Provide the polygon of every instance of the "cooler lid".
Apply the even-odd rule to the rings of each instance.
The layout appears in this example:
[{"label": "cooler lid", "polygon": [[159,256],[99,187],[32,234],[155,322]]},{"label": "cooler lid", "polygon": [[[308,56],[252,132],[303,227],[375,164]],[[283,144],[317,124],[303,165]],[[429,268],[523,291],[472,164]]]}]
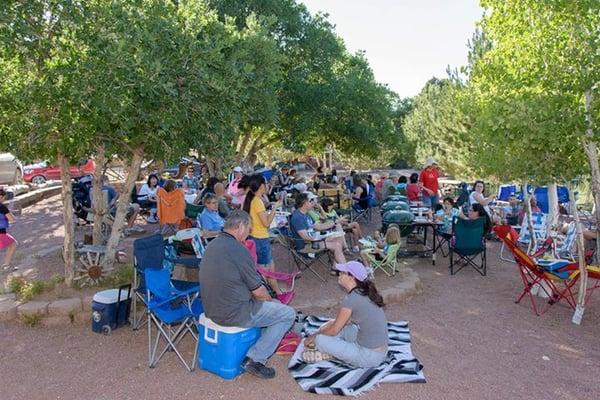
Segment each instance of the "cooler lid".
[{"label": "cooler lid", "polygon": [[232,327],[226,326],[221,326],[215,323],[211,319],[207,318],[203,312],[199,319],[199,324],[209,329],[229,334],[233,334],[245,331],[251,328]]},{"label": "cooler lid", "polygon": [[[96,293],[93,297],[93,301],[98,303],[105,304],[112,304],[118,302],[118,295],[119,289],[110,289],[106,290]],[[121,296],[120,300],[123,301],[128,299],[128,290],[121,290]]]}]

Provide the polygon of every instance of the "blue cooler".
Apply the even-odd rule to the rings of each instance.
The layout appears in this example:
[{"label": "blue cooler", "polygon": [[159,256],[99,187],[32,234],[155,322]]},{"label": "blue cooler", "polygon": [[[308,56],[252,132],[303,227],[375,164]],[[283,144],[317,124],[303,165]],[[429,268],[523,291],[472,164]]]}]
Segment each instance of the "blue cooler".
[{"label": "blue cooler", "polygon": [[198,349],[198,364],[199,368],[209,371],[225,379],[232,379],[241,374],[243,371],[240,365],[250,347],[257,341],[260,336],[260,328],[252,328],[226,327],[218,325],[208,318],[207,318],[204,313],[200,316],[198,328],[199,332]]},{"label": "blue cooler", "polygon": [[124,285],[119,288],[106,290],[97,293],[93,296],[92,307],[92,330],[97,333],[101,333],[107,335],[113,330],[128,323],[131,301],[131,285]]}]

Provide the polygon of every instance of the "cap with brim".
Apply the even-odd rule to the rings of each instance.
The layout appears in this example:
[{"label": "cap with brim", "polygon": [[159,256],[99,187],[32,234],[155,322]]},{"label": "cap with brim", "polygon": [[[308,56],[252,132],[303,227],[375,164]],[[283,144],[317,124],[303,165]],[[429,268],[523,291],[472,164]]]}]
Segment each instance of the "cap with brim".
[{"label": "cap with brim", "polygon": [[233,170],[233,172],[243,172],[243,170],[240,166],[236,166]]},{"label": "cap with brim", "polygon": [[436,160],[430,157],[426,160],[425,165],[427,167],[431,166],[435,164],[437,165],[437,164]]},{"label": "cap with brim", "polygon": [[307,192],[307,198],[309,201],[314,199],[318,198],[318,196],[311,192]]},{"label": "cap with brim", "polygon": [[366,280],[368,276],[368,272],[365,266],[361,263],[357,261],[348,261],[350,262],[340,264],[336,264],[335,268],[339,271],[348,273],[361,282]]}]

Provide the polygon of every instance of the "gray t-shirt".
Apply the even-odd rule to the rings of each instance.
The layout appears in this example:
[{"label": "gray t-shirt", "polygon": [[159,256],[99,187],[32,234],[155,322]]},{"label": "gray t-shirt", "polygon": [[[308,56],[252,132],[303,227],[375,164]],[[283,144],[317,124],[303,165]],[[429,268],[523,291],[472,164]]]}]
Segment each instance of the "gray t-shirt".
[{"label": "gray t-shirt", "polygon": [[357,343],[366,348],[374,349],[388,345],[388,336],[387,323],[383,309],[375,304],[366,296],[361,295],[357,290],[353,290],[344,298],[340,307],[352,309],[351,320],[358,326]]},{"label": "gray t-shirt", "polygon": [[262,285],[260,277],[248,250],[230,234],[223,232],[208,244],[203,258],[199,268],[200,293],[205,315],[217,324],[225,326],[238,326],[243,327],[250,321],[251,315],[256,313],[262,305],[262,301],[254,299],[251,292]]}]

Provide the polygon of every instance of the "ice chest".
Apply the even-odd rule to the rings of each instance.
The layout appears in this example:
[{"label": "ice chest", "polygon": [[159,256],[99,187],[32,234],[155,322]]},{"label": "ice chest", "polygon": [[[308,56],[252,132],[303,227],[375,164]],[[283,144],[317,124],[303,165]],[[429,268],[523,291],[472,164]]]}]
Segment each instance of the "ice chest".
[{"label": "ice chest", "polygon": [[198,362],[199,369],[200,368],[213,373],[225,379],[232,379],[243,372],[240,365],[248,350],[258,339],[260,335],[260,328],[250,328],[228,327],[218,325],[208,318],[202,313],[199,319]]},{"label": "ice chest", "polygon": [[131,285],[124,285],[117,289],[111,289],[102,291],[95,294],[92,301],[92,330],[97,333],[110,334],[112,330],[124,325],[128,322],[131,302]]}]

